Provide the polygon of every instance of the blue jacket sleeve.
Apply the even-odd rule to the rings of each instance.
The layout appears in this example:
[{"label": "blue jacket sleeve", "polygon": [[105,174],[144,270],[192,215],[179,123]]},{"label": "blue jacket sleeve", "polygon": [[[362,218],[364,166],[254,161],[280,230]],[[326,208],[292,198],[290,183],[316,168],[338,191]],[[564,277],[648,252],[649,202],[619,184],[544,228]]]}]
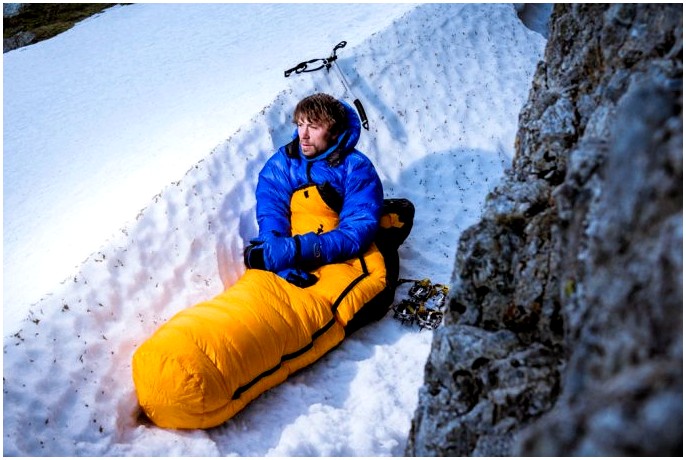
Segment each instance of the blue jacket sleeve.
[{"label": "blue jacket sleeve", "polygon": [[259,175],[256,190],[256,216],[259,228],[259,239],[276,234],[284,236],[291,236],[290,215],[290,200],[292,193],[284,152],[278,152],[268,160]]},{"label": "blue jacket sleeve", "polygon": [[345,164],[347,169],[346,174],[343,204],[339,217],[339,224],[336,229],[318,236],[318,241],[321,248],[322,260],[324,264],[344,261],[358,255],[369,247],[373,241],[378,227],[383,201],[383,188],[379,177],[371,161],[361,155],[350,155],[346,160]]}]

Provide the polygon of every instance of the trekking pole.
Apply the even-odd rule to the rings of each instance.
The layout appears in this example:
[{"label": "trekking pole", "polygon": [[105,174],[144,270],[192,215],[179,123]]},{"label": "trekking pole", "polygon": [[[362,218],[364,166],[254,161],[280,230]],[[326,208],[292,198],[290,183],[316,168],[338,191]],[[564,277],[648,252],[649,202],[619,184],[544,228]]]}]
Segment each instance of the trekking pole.
[{"label": "trekking pole", "polygon": [[[343,73],[337,63],[338,56],[336,54],[337,50],[347,46],[347,41],[342,41],[333,48],[332,55],[327,58],[312,59],[307,61],[303,61],[294,67],[285,71],[283,75],[287,78],[294,72],[297,74],[305,72],[311,72],[326,68],[328,73],[333,65],[339,78],[345,89],[353,98],[353,102],[357,110],[360,117],[362,126],[369,131],[369,124],[366,113],[362,104],[350,87]],[[316,63],[320,63],[319,66],[311,68],[310,65]]]}]

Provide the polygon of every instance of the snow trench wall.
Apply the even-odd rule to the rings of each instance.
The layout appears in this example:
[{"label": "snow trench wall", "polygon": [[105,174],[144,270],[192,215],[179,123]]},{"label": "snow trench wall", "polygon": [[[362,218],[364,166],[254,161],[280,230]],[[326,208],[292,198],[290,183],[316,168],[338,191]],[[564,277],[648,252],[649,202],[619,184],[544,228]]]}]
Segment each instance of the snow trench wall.
[{"label": "snow trench wall", "polygon": [[683,287],[683,228],[682,5],[673,4],[558,4],[554,8],[544,62],[539,64],[529,98],[520,115],[515,158],[502,183],[489,195],[482,220],[460,236],[450,307],[445,326],[436,330],[405,454],[420,456],[516,455],[525,456],[681,456],[683,452]]}]

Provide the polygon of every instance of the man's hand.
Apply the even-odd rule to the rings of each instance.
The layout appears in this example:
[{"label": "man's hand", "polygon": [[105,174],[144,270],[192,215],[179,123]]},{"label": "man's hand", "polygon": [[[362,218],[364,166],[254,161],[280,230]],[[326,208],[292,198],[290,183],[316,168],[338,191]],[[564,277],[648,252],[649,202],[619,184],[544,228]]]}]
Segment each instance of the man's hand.
[{"label": "man's hand", "polygon": [[293,237],[275,236],[269,236],[261,240],[251,240],[251,245],[244,250],[244,261],[247,268],[264,269],[277,273],[288,268],[315,268],[321,266],[323,260],[319,238],[315,233],[311,232],[304,235],[297,235]]},{"label": "man's hand", "polygon": [[277,269],[273,267],[279,267],[296,256],[290,257],[289,251],[298,246],[299,242],[297,237],[292,238],[288,237],[274,237],[264,241],[252,240],[250,246],[246,247],[244,251],[244,261],[247,268],[273,271],[279,276],[298,287],[305,288],[314,284],[319,280],[316,276],[304,270],[294,267],[288,267]]},{"label": "man's hand", "polygon": [[262,242],[255,242],[251,241],[251,245],[245,248],[244,253],[244,263],[247,268],[256,269],[266,269],[264,262],[263,249],[261,246]]},{"label": "man's hand", "polygon": [[269,236],[260,240],[251,240],[249,245],[244,252],[244,262],[247,268],[268,270],[276,273],[287,268],[295,267],[296,257],[298,253],[295,239],[291,237],[273,236]]}]

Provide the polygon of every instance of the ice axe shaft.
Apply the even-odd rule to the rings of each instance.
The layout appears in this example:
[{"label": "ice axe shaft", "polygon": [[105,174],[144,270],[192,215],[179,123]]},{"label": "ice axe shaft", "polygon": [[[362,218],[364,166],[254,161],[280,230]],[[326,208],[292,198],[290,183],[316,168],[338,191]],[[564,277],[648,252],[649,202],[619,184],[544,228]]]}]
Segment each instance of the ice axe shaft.
[{"label": "ice axe shaft", "polygon": [[354,100],[353,102],[360,116],[362,126],[367,130],[369,130],[369,124],[367,116],[363,106],[360,100],[356,96],[350,87],[347,81],[336,60],[333,61],[333,66],[337,73],[346,90],[349,94],[353,96]]}]

